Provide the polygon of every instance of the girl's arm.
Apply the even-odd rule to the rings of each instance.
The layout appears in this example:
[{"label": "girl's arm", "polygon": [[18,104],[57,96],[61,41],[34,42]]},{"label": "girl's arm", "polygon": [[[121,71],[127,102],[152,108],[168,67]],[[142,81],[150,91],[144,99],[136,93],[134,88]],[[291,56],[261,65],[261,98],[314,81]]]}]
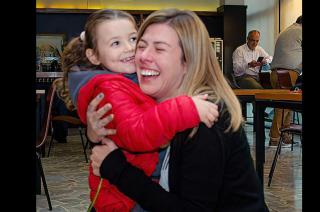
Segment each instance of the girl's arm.
[{"label": "girl's arm", "polygon": [[[121,140],[116,143],[122,148],[134,152],[139,152],[154,151],[171,140],[176,133],[197,126],[200,121],[199,113],[193,99],[187,96],[181,96],[156,104],[154,100],[143,94],[131,91],[125,86],[113,86],[101,86],[96,89],[96,95],[101,92],[105,93],[105,97],[100,105],[101,106],[107,103],[111,103],[114,116],[114,121],[117,129],[117,135]],[[203,100],[201,100],[207,104],[213,104]],[[201,111],[200,116],[204,113],[206,114],[206,112]],[[136,95],[140,95],[138,99],[133,93]],[[215,118],[212,115],[211,120]],[[203,107],[207,109],[207,105]]]},{"label": "girl's arm", "polygon": [[141,101],[141,96],[139,100],[126,88],[111,86],[107,87],[100,87],[96,89],[95,93],[103,92],[105,96],[99,106],[100,107],[108,103],[112,105],[112,112],[114,115],[114,120],[118,138],[121,140],[116,143],[122,148],[134,152],[143,152],[156,150],[161,146],[169,142],[175,134],[176,132],[197,126],[200,122],[198,113],[194,104],[191,98],[186,96],[179,97],[165,101],[157,105],[155,101],[145,95]]}]

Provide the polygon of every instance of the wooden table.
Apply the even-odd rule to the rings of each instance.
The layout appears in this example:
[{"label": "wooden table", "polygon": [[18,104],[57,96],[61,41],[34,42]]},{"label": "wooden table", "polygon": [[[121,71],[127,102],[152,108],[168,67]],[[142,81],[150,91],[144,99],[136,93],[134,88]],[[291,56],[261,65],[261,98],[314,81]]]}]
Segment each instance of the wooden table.
[{"label": "wooden table", "polygon": [[276,91],[270,91],[268,92],[258,92],[255,94],[256,118],[256,170],[261,183],[263,186],[264,174],[265,152],[265,139],[264,112],[267,107],[282,108],[298,110],[302,110],[302,92],[293,92],[288,90]]},{"label": "wooden table", "polygon": [[258,100],[267,99],[275,101],[278,100],[284,101],[282,100],[291,101],[297,101],[301,102],[302,100],[302,92],[295,92],[287,90],[281,90],[281,88],[279,92],[279,90],[277,91],[261,92],[257,92],[255,95],[255,100],[260,99]]},{"label": "wooden table", "polygon": [[[289,90],[279,89],[233,89],[234,92],[238,98],[241,104],[242,109],[242,113],[243,117],[246,117],[247,112],[246,107],[247,107],[247,103],[252,103],[254,106],[255,102],[255,94],[258,93],[270,93],[270,92],[274,93],[278,93],[289,92]],[[254,113],[253,116],[253,129],[254,133],[256,131],[256,127],[255,122],[256,124],[256,117]]]},{"label": "wooden table", "polygon": [[254,97],[256,93],[288,93],[289,90],[283,89],[233,89],[233,90],[236,95],[241,97],[242,96],[252,96]]}]

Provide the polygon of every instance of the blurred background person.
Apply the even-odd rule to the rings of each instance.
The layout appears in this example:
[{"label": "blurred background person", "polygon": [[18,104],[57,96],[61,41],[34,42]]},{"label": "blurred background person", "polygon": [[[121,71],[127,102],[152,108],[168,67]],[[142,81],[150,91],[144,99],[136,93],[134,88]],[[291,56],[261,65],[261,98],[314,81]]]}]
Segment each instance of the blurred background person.
[{"label": "blurred background person", "polygon": [[[286,70],[289,72],[292,84],[295,85],[298,76],[302,74],[302,16],[299,16],[295,22],[279,34],[275,46],[275,50],[273,60],[271,64],[271,86],[274,88],[279,88],[277,73],[278,70]],[[270,145],[275,147],[278,143],[280,138],[280,130],[279,130],[282,126],[287,127],[290,125],[292,117],[292,112],[287,109],[275,109],[274,116],[270,132]],[[284,134],[284,144],[291,144],[291,139],[288,134]],[[282,121],[282,115],[283,117],[283,124]]]}]

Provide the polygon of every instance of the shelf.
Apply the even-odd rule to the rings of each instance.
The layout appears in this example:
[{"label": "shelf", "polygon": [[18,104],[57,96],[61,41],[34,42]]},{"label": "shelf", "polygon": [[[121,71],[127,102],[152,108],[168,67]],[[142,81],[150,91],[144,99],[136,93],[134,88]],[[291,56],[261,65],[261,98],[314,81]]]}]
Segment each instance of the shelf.
[{"label": "shelf", "polygon": [[36,72],[36,78],[56,78],[63,77],[63,72]]}]

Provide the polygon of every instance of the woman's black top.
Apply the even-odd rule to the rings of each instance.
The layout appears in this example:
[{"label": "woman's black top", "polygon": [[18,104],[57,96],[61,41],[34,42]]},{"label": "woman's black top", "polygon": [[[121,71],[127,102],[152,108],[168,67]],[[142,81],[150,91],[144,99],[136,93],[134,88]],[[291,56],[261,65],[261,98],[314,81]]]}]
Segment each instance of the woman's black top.
[{"label": "woman's black top", "polygon": [[154,182],[140,170],[127,162],[122,152],[118,149],[109,154],[103,162],[100,168],[101,176],[116,186],[119,190],[138,203],[146,210],[151,211],[193,211],[235,211],[239,212],[246,211],[258,212],[263,211],[268,211],[264,201],[263,191],[254,168],[246,135],[242,126],[237,132],[224,132],[228,125],[228,116],[226,112],[223,116],[220,115],[219,120],[212,128],[207,128],[202,122],[194,138],[188,139],[188,135],[191,130],[176,134],[171,143],[169,166],[169,184],[170,192],[166,192],[160,185]]}]

